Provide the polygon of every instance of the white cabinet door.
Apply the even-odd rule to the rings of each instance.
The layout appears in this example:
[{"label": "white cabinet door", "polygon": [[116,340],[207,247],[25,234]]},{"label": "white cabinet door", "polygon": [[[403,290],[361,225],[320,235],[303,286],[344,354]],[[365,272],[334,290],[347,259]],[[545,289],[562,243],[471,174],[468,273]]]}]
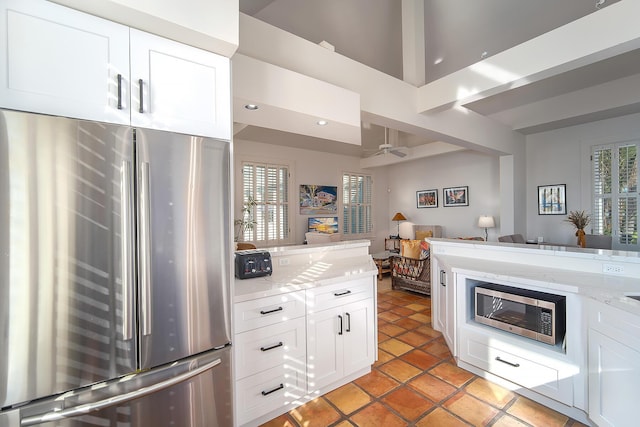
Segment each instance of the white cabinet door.
[{"label": "white cabinet door", "polygon": [[608,337],[597,331],[589,329],[589,417],[601,427],[629,427],[638,425],[638,417],[636,405],[640,396],[640,352]]},{"label": "white cabinet door", "polygon": [[131,125],[212,137],[228,141],[231,137],[230,64],[229,59],[216,54],[188,46],[133,29],[130,29],[132,94]]},{"label": "white cabinet door", "polygon": [[[0,44],[2,48],[0,56],[0,106],[11,109],[116,123],[129,123],[128,97],[129,67],[129,28],[44,1],[24,0],[0,0]],[[117,99],[121,100],[119,109]]]},{"label": "white cabinet door", "polygon": [[375,340],[374,325],[375,319],[373,298],[353,303],[344,307],[344,332],[343,336],[344,344],[344,375],[348,375],[374,363],[375,359],[375,349],[376,345]]},{"label": "white cabinet door", "polygon": [[435,315],[433,320],[437,330],[441,332],[450,350],[455,357],[457,354],[455,336],[456,329],[455,314],[455,288],[452,271],[445,263],[438,259],[434,259],[432,267],[436,269],[432,271],[432,309]]},{"label": "white cabinet door", "polygon": [[345,321],[343,314],[342,307],[337,307],[312,314],[307,316],[307,356],[308,390],[313,391],[332,383],[342,378],[344,370],[343,361],[343,350],[344,342],[342,338],[344,334]]}]

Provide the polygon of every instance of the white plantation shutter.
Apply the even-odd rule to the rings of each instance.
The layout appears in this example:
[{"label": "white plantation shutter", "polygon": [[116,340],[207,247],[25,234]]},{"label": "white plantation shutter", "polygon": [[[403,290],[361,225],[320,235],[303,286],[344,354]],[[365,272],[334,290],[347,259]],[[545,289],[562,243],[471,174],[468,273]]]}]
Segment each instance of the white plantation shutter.
[{"label": "white plantation shutter", "polygon": [[373,181],[370,175],[343,173],[343,234],[348,235],[370,234],[373,230],[372,209],[372,189]]},{"label": "white plantation shutter", "polygon": [[638,150],[640,142],[627,142],[623,143],[594,147],[592,151],[593,193],[592,233],[597,234],[612,235],[612,249],[639,250],[640,246],[638,239],[638,177],[639,173]]},{"label": "white plantation shutter", "polygon": [[289,226],[289,214],[290,214],[288,193],[289,167],[285,165],[262,164],[254,162],[244,162],[242,167],[243,191],[243,203],[247,203],[252,197],[256,204],[253,213],[253,218],[255,225],[252,229],[246,230],[241,238],[244,241],[249,242],[275,244],[288,242],[290,233]]}]

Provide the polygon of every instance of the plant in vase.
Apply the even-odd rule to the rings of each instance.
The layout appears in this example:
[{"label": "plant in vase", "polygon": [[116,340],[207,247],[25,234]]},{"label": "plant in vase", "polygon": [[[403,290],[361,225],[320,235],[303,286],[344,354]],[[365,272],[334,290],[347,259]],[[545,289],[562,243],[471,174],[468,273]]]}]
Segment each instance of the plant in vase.
[{"label": "plant in vase", "polygon": [[584,228],[589,224],[590,220],[590,216],[584,211],[570,211],[566,221],[572,223],[577,230],[575,234],[578,238],[577,242],[579,246],[583,248],[586,246],[586,242]]},{"label": "plant in vase", "polygon": [[234,241],[237,242],[244,237],[246,232],[253,229],[257,222],[255,221],[253,213],[254,208],[257,204],[253,197],[248,196],[247,201],[245,202],[241,211],[241,219],[234,219],[234,226],[236,227],[236,231]]}]

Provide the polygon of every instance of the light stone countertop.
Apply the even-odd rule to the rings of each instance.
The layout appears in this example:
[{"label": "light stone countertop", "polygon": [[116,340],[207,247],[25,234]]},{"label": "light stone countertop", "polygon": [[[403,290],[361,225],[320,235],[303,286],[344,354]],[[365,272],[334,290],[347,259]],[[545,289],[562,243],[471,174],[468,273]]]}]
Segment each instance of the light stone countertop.
[{"label": "light stone countertop", "polygon": [[437,255],[438,258],[451,267],[452,271],[488,281],[499,279],[506,282],[531,286],[542,289],[555,290],[573,293],[605,303],[630,313],[640,316],[640,301],[628,297],[627,295],[640,295],[640,278],[620,276],[558,268],[545,268],[524,263],[506,262],[476,258],[470,258],[451,255]]},{"label": "light stone countertop", "polygon": [[[305,245],[260,249],[271,252],[273,267],[273,272],[271,276],[267,276],[249,279],[242,279],[234,278],[232,284],[235,303],[321,286],[367,277],[375,278],[378,272],[376,264],[367,253],[370,241],[355,241],[337,242],[325,245]],[[282,265],[278,262],[280,258],[289,258],[293,260],[290,264]]]}]

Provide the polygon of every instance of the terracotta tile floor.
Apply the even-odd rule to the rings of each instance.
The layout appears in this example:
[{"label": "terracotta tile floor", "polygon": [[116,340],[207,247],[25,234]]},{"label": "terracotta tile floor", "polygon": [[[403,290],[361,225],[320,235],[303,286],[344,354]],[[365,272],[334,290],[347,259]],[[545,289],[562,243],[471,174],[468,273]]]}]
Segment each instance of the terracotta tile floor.
[{"label": "terracotta tile floor", "polygon": [[379,360],[374,364],[371,373],[268,422],[262,426],[279,427],[416,426],[452,427],[456,426],[535,427],[576,427],[585,425],[457,367],[440,333],[431,328],[431,299],[413,293],[389,290],[389,278],[384,278],[378,285]]}]

